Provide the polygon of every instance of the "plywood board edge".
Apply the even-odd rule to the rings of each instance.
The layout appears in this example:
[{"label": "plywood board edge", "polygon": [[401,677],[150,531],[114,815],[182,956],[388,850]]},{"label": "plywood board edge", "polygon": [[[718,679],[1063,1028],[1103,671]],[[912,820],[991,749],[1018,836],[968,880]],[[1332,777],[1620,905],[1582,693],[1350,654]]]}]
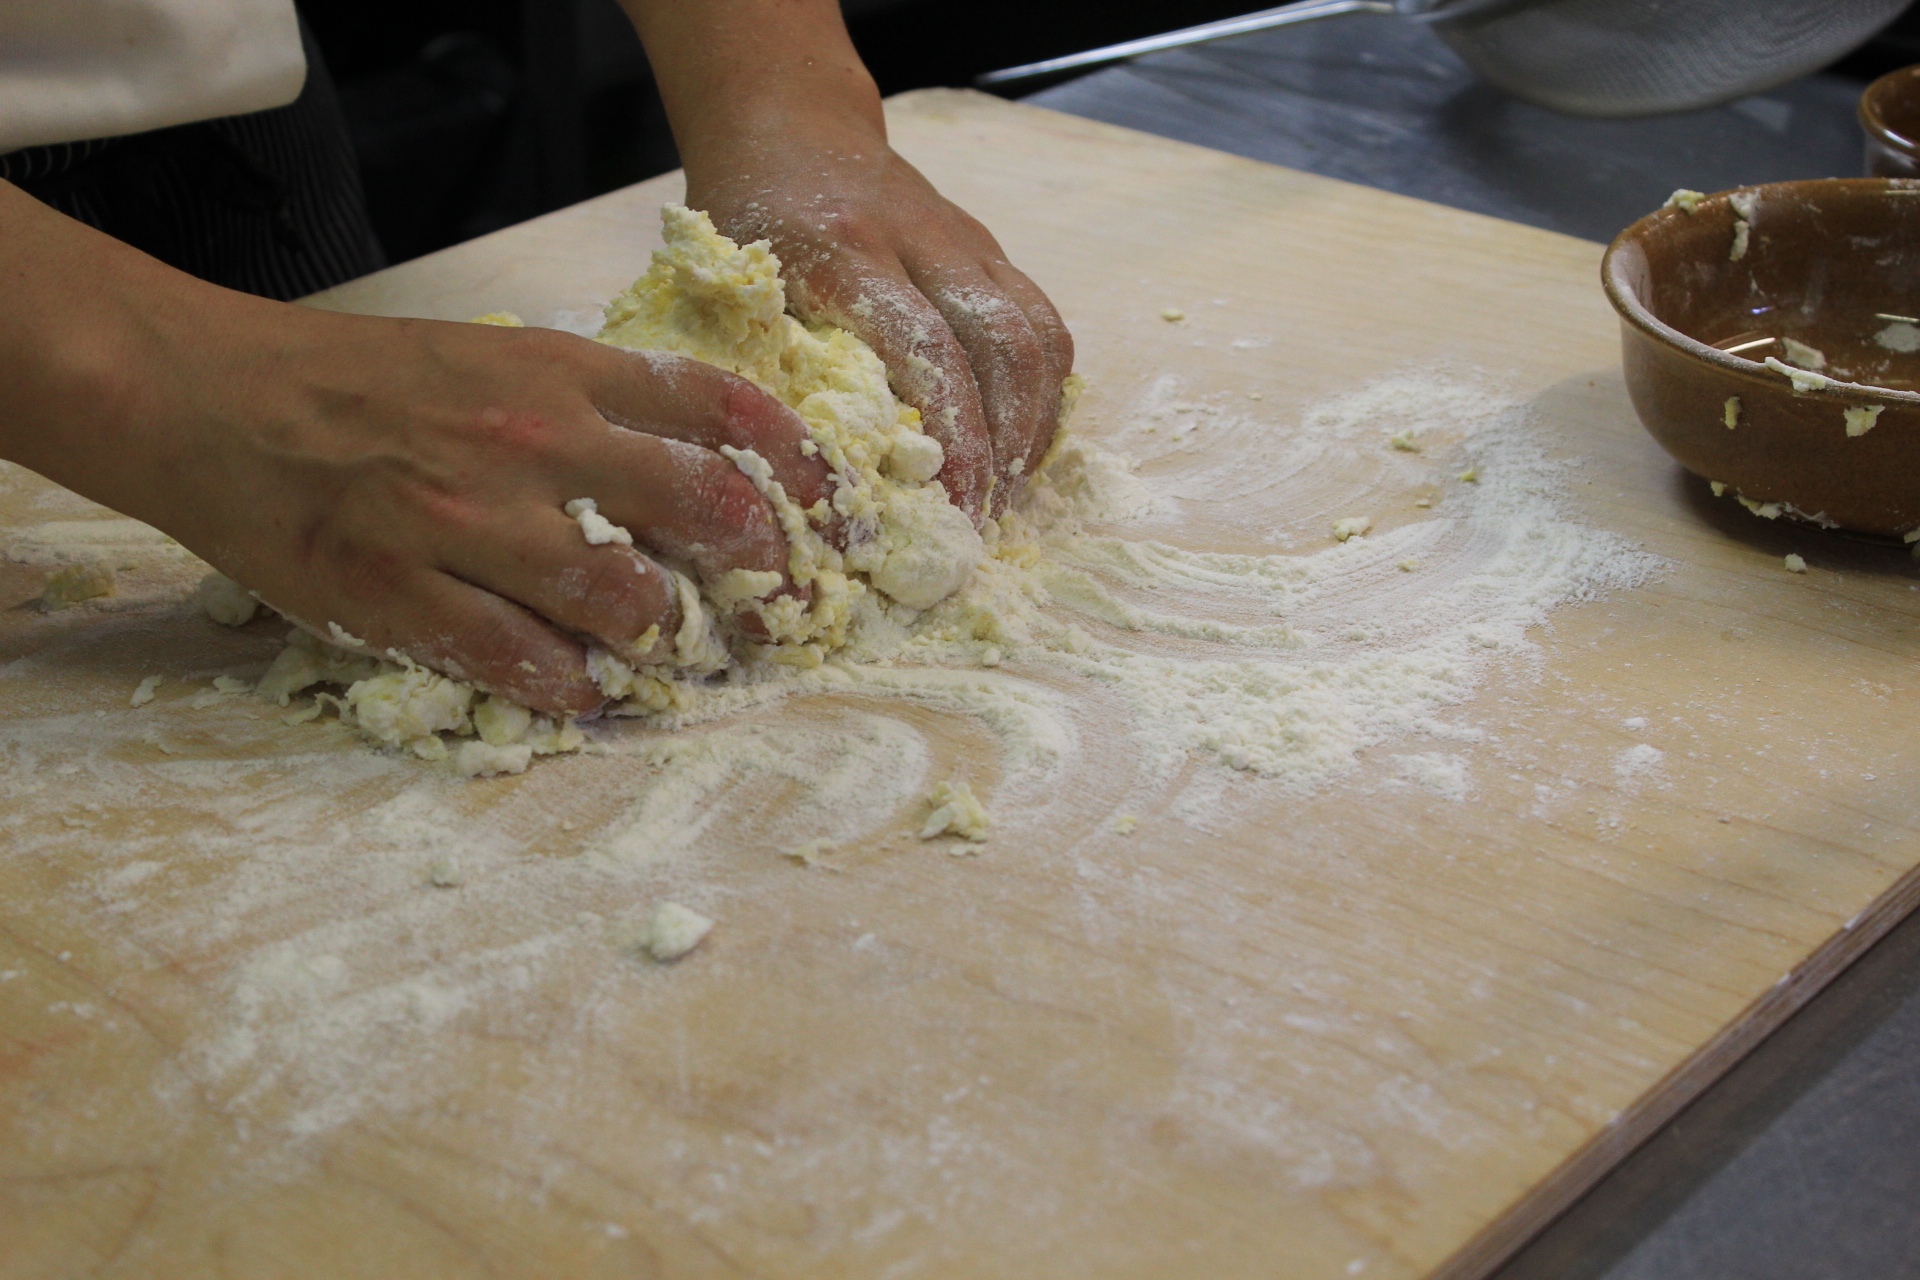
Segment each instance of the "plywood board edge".
[{"label": "plywood board edge", "polygon": [[1482,1280],[1511,1258],[1767,1038],[1920,905],[1920,867],[1915,867],[1752,1005],[1500,1217],[1494,1220],[1430,1275],[1427,1280]]}]

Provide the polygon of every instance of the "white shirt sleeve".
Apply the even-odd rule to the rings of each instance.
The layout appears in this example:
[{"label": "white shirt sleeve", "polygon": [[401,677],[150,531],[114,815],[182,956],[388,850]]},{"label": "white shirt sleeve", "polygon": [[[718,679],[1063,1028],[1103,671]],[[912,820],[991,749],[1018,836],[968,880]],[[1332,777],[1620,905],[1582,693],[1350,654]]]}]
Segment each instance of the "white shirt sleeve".
[{"label": "white shirt sleeve", "polygon": [[306,65],[293,0],[0,0],[0,153],[28,146],[115,136],[284,105],[297,97],[305,81]]}]

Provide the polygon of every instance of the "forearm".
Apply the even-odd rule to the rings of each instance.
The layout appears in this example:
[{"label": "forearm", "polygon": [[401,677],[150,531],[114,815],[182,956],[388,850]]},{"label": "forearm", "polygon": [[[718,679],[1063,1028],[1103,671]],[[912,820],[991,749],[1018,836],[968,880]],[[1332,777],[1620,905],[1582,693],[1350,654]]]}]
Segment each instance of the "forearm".
[{"label": "forearm", "polygon": [[621,0],[646,46],[690,180],[696,188],[724,176],[709,169],[729,165],[742,148],[769,145],[803,130],[818,145],[858,147],[885,143],[885,128],[877,89],[849,40],[835,0]]},{"label": "forearm", "polygon": [[12,185],[0,181],[0,454],[100,501],[124,509],[132,503],[137,471],[168,455],[171,430],[168,389],[178,376],[179,335],[196,321],[211,330],[229,295],[49,209]]}]

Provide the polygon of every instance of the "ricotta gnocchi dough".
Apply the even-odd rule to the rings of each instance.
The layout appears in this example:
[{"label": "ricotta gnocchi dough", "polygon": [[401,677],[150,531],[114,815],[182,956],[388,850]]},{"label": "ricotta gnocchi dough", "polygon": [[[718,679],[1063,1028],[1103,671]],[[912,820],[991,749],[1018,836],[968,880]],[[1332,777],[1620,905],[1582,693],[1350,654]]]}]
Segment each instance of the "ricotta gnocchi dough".
[{"label": "ricotta gnocchi dough", "polygon": [[[789,315],[779,262],[765,241],[741,246],[718,233],[706,213],[671,204],[663,209],[664,241],[646,274],[608,305],[598,341],[637,352],[660,352],[696,359],[744,376],[791,407],[809,430],[806,448],[832,468],[832,495],[803,510],[783,489],[767,460],[751,450],[720,449],[768,499],[790,543],[788,574],[807,594],[771,598],[779,575],[739,570],[698,581],[688,566],[666,563],[677,588],[682,620],[663,659],[657,631],[642,637],[631,652],[592,651],[587,669],[619,714],[648,715],[685,710],[691,690],[724,669],[735,681],[760,682],[819,667],[837,652],[897,649],[925,630],[924,619],[972,578],[989,556],[989,546],[935,478],[944,460],[940,443],[923,432],[919,413],[892,395],[883,363],[860,338],[829,324],[807,324]],[[320,693],[319,701],[376,743],[442,761],[469,775],[520,772],[536,755],[575,750],[585,743],[581,732],[417,665],[400,653],[374,655],[303,633],[295,636],[263,680],[260,692],[284,705],[314,686],[344,686],[344,694]],[[564,504],[589,544],[632,544],[631,534],[601,515],[591,494]],[[753,640],[737,623],[748,609],[760,616],[769,639]],[[844,548],[828,544],[819,529],[835,519],[845,531]],[[1080,383],[1070,377],[1060,400],[1063,421]],[[205,593],[208,610],[219,618],[225,595]],[[479,322],[517,325],[517,317],[495,312]]]}]

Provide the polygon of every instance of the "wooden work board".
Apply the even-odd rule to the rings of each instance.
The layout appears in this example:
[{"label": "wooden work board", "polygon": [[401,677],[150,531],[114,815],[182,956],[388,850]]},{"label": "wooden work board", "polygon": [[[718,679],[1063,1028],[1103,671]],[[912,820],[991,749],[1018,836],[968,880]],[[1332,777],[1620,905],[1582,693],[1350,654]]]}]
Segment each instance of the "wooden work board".
[{"label": "wooden work board", "polygon": [[[1650,583],[1566,607],[1453,710],[1472,790],[1452,799],[1393,781],[1383,747],[1317,794],[1295,798],[1234,777],[1236,802],[1196,820],[1167,788],[1130,793],[1123,744],[1102,744],[1045,806],[995,805],[995,838],[963,858],[903,836],[928,784],[960,765],[996,797],[993,736],[941,708],[814,698],[753,714],[867,742],[887,818],[833,871],[779,855],[810,832],[779,769],[729,779],[686,847],[608,858],[600,844],[666,776],[631,722],[596,730],[605,753],[541,762],[521,777],[463,783],[208,683],[259,673],[285,626],[214,627],[184,601],[199,571],[172,546],[14,467],[0,482],[0,1278],[34,1277],[982,1277],[1468,1277],[1486,1272],[1909,909],[1920,863],[1915,566],[1902,552],[1747,516],[1681,473],[1639,429],[1626,398],[1592,244],[979,95],[934,90],[889,103],[897,148],[996,234],[1068,317],[1090,385],[1081,423],[1098,440],[1170,375],[1287,433],[1307,406],[1404,368],[1475,366],[1525,400],[1581,519],[1665,559]],[[672,174],[340,287],[318,305],[393,315],[582,317],[644,269]],[[1404,493],[1334,491],[1321,503],[1192,505],[1194,538],[1307,545],[1364,499],[1380,520],[1416,518]],[[634,959],[608,939],[662,897],[693,904],[721,922],[701,949],[674,967]],[[46,615],[33,606],[49,565],[78,547],[119,564],[118,595]],[[1647,775],[1617,767],[1638,743],[1663,754]],[[461,885],[430,885],[429,866],[456,858]],[[151,674],[167,678],[147,707],[128,695]]]}]

